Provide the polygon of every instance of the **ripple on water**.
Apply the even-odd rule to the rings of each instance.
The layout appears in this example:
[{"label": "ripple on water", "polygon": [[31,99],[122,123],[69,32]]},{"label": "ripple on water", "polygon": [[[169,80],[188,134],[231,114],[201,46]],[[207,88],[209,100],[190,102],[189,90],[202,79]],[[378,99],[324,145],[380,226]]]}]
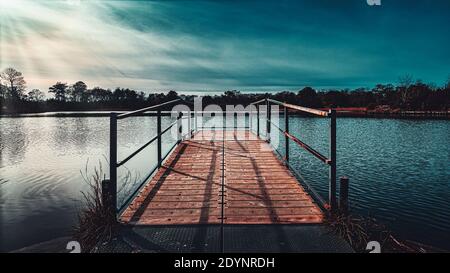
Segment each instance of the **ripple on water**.
[{"label": "ripple on water", "polygon": [[[350,201],[353,210],[365,215],[369,212],[378,219],[391,225],[395,231],[412,239],[450,249],[450,172],[448,165],[450,158],[450,146],[448,140],[450,125],[449,121],[412,121],[377,119],[355,119],[347,118],[337,120],[337,152],[338,176],[347,175],[350,179]],[[2,213],[9,216],[8,225],[3,227],[7,232],[15,232],[14,223],[21,223],[23,219],[31,219],[41,225],[60,230],[62,222],[58,222],[58,227],[47,215],[63,219],[77,219],[74,206],[81,197],[80,191],[88,188],[80,174],[89,158],[90,171],[108,152],[109,123],[107,118],[21,118],[17,119],[0,119],[0,176]],[[291,143],[291,162],[322,197],[326,198],[328,190],[328,168],[318,160]],[[293,134],[325,155],[328,153],[328,124],[326,119],[291,117],[290,128]],[[119,123],[119,155],[123,156],[149,139],[150,133],[155,131],[155,122],[147,118],[137,118]],[[134,171],[146,164],[131,162],[126,167]],[[284,141],[281,137],[279,149],[283,153]],[[15,245],[26,245],[27,241],[17,241]],[[168,119],[163,121],[166,125],[170,123]]]}]

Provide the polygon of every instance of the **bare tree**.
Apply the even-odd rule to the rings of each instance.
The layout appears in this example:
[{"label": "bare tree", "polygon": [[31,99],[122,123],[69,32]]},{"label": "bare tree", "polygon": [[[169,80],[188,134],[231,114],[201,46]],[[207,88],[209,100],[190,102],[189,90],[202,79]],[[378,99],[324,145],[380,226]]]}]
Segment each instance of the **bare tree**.
[{"label": "bare tree", "polygon": [[26,87],[26,82],[21,72],[18,71],[13,68],[6,68],[0,75],[0,77],[6,84],[9,90],[9,96],[14,99],[19,99],[22,97]]},{"label": "bare tree", "polygon": [[408,95],[409,88],[414,82],[412,75],[407,74],[399,78],[399,88],[401,101],[404,105],[407,103],[409,94]]}]

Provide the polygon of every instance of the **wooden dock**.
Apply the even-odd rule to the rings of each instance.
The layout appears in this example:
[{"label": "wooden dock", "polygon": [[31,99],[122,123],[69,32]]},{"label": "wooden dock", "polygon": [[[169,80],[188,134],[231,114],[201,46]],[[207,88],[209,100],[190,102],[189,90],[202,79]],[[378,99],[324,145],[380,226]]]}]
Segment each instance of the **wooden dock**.
[{"label": "wooden dock", "polygon": [[181,141],[173,152],[154,176],[142,189],[137,196],[119,217],[121,222],[134,225],[175,225],[206,224],[286,224],[321,223],[325,215],[288,169],[277,157],[269,144],[248,130],[200,130],[190,139]]}]

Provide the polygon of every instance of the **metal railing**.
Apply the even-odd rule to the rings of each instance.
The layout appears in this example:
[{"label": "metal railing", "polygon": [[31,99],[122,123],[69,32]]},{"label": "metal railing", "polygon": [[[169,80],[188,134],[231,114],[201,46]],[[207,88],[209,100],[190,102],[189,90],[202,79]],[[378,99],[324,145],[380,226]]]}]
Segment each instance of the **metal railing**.
[{"label": "metal railing", "polygon": [[[108,206],[113,210],[111,215],[120,215],[136,196],[151,176],[161,167],[163,162],[180,141],[187,135],[191,136],[196,131],[201,130],[206,128],[215,130],[228,128],[224,122],[223,127],[214,125],[211,127],[198,126],[197,121],[198,114],[218,114],[224,112],[212,111],[161,111],[162,108],[178,103],[185,104],[191,104],[179,99],[170,101],[149,107],[121,114],[118,114],[114,112],[110,113],[110,155],[109,159],[110,171],[108,180],[104,180],[102,184],[103,198],[104,202],[108,202]],[[118,159],[117,127],[118,121],[131,117],[145,115],[152,116],[156,116],[156,135],[140,147],[120,161]],[[125,201],[118,205],[118,178],[117,169],[125,164],[150,145],[156,141],[157,143],[157,164],[141,182],[138,186],[132,193],[125,197]],[[177,126],[177,141],[163,157],[162,153],[162,136],[174,126]],[[173,115],[173,112],[177,114],[176,121],[172,122],[164,129],[162,129],[161,117],[164,115]],[[233,129],[249,129],[248,126],[239,127],[236,120],[237,113],[234,114]],[[183,129],[182,119],[188,118],[187,126],[188,128],[188,133],[182,135]],[[146,114],[150,111],[156,111],[156,113]],[[191,123],[191,118],[195,119]]]},{"label": "metal railing", "polygon": [[[328,165],[329,172],[328,179],[329,183],[328,196],[328,204],[331,211],[337,211],[336,186],[336,111],[333,109],[326,111],[299,106],[266,98],[262,100],[257,101],[251,104],[256,106],[257,124],[256,132],[258,137],[261,135],[260,128],[260,110],[258,105],[265,103],[266,121],[266,137],[268,142],[271,143],[271,128],[272,126],[279,130],[285,137],[285,155],[283,159],[288,167],[298,175],[297,171],[293,168],[289,162],[290,158],[289,153],[290,151],[289,140],[291,140],[299,146],[304,149],[324,163]],[[292,110],[308,113],[314,115],[329,118],[329,153],[328,157],[322,154],[305,143],[293,135],[289,131],[289,109]],[[275,104],[283,107],[285,128],[284,131],[271,120],[271,104]],[[319,203],[322,203],[321,206],[327,208],[327,206],[321,197],[314,190],[308,183],[307,186]]]},{"label": "metal railing", "polygon": [[[110,175],[109,180],[103,181],[102,187],[104,202],[111,202],[107,205],[114,211],[110,214],[115,217],[123,211],[136,196],[151,176],[161,167],[163,162],[182,139],[187,135],[192,136],[194,132],[201,130],[205,128],[212,129],[224,129],[229,128],[225,123],[226,116],[223,120],[223,127],[217,126],[210,127],[198,126],[197,119],[199,113],[225,113],[227,112],[205,111],[176,111],[177,114],[176,121],[170,123],[168,127],[162,130],[161,116],[166,115],[171,115],[175,111],[162,111],[161,109],[177,103],[185,104],[189,104],[180,99],[174,100],[138,110],[120,114],[114,112],[110,113],[110,156],[109,160],[110,168]],[[257,124],[256,133],[259,138],[261,134],[260,125],[260,110],[258,105],[265,103],[267,140],[270,144],[270,135],[272,126],[279,130],[285,137],[285,154],[284,158],[279,154],[281,158],[294,173],[299,175],[297,171],[291,166],[289,153],[290,149],[289,140],[291,140],[329,166],[329,185],[328,198],[329,208],[333,211],[337,211],[336,188],[336,114],[335,110],[323,111],[282,102],[266,98],[250,104],[256,106]],[[117,121],[135,116],[140,116],[150,111],[157,111],[150,116],[156,116],[157,120],[156,135],[132,153],[120,161],[118,161],[117,154]],[[330,119],[329,134],[329,153],[328,157],[323,155],[293,135],[289,131],[289,109],[291,110],[304,112]],[[155,141],[157,142],[157,164],[141,182],[138,186],[126,199],[118,208],[117,203],[117,169],[122,166],[138,154]],[[163,157],[162,153],[162,136],[175,125],[177,126],[177,141]],[[271,120],[271,104],[276,104],[283,107],[284,115],[285,129],[283,130]],[[246,129],[253,130],[252,121],[252,111],[250,107],[250,112],[243,112],[244,116],[244,124],[247,114],[249,117],[249,126],[246,125],[242,127],[237,126],[237,112],[233,116],[233,125],[231,128],[238,129]],[[308,189],[311,191],[321,207],[328,209],[320,195],[316,193],[312,187],[307,184]],[[187,117],[188,121],[188,134],[182,135],[183,129],[182,119]],[[341,201],[346,205],[348,200]],[[345,185],[348,189],[348,179]],[[191,120],[192,116],[194,119],[193,123]],[[109,196],[108,200],[105,196]]]},{"label": "metal railing", "polygon": [[[110,171],[110,175],[109,180],[106,180],[107,186],[102,186],[110,196],[110,205],[114,210],[114,215],[121,212],[132,200],[153,173],[162,166],[162,162],[170,153],[173,149],[182,139],[182,124],[183,112],[179,112],[175,122],[173,122],[163,129],[161,119],[162,113],[161,109],[178,102],[179,103],[183,101],[180,99],[176,99],[153,106],[134,111],[121,114],[118,114],[114,112],[110,113],[110,155],[109,159]],[[117,153],[117,124],[119,120],[141,115],[149,111],[156,111],[157,125],[156,135],[136,150],[122,160],[118,162]],[[117,197],[117,169],[122,166],[138,154],[155,141],[157,142],[157,164],[141,182],[139,186],[134,190],[132,194],[127,197],[123,203],[118,206],[117,203],[118,198]],[[176,125],[178,129],[177,140],[175,144],[170,148],[168,153],[163,156],[162,153],[162,135],[171,129],[171,128]],[[189,119],[189,128],[190,126],[190,117]],[[189,112],[189,117],[191,116]]]}]

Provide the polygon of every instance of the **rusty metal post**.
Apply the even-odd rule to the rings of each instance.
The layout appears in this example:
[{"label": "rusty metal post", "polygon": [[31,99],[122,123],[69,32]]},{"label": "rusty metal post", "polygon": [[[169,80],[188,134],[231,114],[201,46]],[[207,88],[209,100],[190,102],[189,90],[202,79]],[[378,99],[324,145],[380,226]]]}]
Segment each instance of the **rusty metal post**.
[{"label": "rusty metal post", "polygon": [[112,210],[114,211],[114,216],[116,215],[117,205],[117,113],[112,112],[110,115],[110,156],[109,160],[110,166],[110,179],[108,188],[111,195],[110,199],[111,199],[110,205]]},{"label": "rusty metal post", "polygon": [[[248,114],[248,128],[249,128],[250,132],[253,132],[252,122],[253,114],[252,107],[250,104],[250,112]],[[246,122],[245,124],[246,124],[247,124]],[[246,127],[247,125],[245,125]],[[247,115],[246,116],[247,118]]]},{"label": "rusty metal post", "polygon": [[198,128],[197,117],[197,112],[194,106],[194,132],[197,132]]},{"label": "rusty metal post", "polygon": [[178,116],[177,117],[177,141],[179,144],[182,140],[182,112],[179,112]]},{"label": "rusty metal post", "polygon": [[162,133],[161,124],[161,112],[159,109],[157,112],[157,156],[158,168],[160,168],[162,164],[162,140],[161,131]]},{"label": "rusty metal post", "polygon": [[333,109],[329,110],[330,124],[330,133],[329,137],[330,137],[329,141],[330,145],[329,156],[329,203],[332,213],[337,210],[336,191],[336,111]]},{"label": "rusty metal post", "polygon": [[[287,135],[285,133],[285,159],[288,164],[289,162],[289,139]],[[289,117],[288,108],[286,107],[284,108],[285,126],[285,132],[288,133],[289,133]]]},{"label": "rusty metal post", "polygon": [[191,113],[189,109],[187,116],[188,118],[188,139],[190,139],[192,135],[191,134]]},{"label": "rusty metal post", "polygon": [[105,206],[109,207],[110,204],[108,204],[110,201],[109,188],[110,180],[104,179],[106,180],[102,180],[101,187],[102,198],[102,202],[103,206]]},{"label": "rusty metal post", "polygon": [[348,198],[349,182],[349,178],[345,176],[341,177],[340,178],[340,192],[339,205],[340,211],[344,214],[348,214]]},{"label": "rusty metal post", "polygon": [[101,189],[102,205],[107,208],[108,212],[109,210],[109,215],[112,219],[110,220],[115,221],[116,221],[116,210],[115,206],[113,202],[114,191],[113,191],[111,186],[112,186],[111,180],[102,180],[101,185]]},{"label": "rusty metal post", "polygon": [[260,134],[260,113],[259,106],[257,106],[257,135],[259,138]]},{"label": "rusty metal post", "polygon": [[266,128],[267,140],[270,144],[271,123],[270,125],[271,113],[271,107],[270,103],[268,99],[266,99]]}]

